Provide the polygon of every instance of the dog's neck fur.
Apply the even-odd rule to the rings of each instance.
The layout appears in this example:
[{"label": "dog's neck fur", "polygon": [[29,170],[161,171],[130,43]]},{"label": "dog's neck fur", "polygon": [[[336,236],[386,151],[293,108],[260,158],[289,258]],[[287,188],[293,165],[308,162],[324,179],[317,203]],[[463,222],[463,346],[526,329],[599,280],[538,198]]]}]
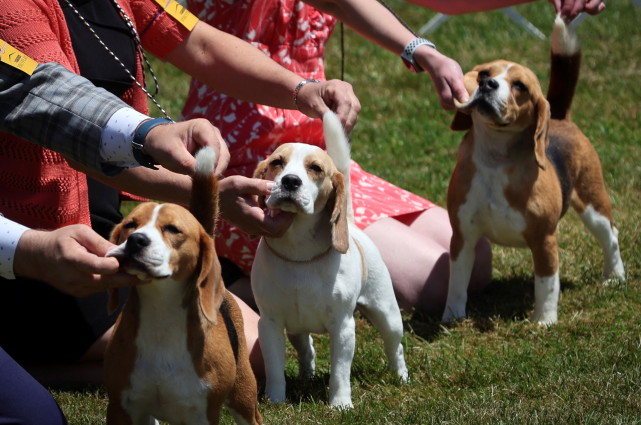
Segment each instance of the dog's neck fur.
[{"label": "dog's neck fur", "polygon": [[490,127],[479,119],[475,119],[473,126],[469,133],[466,137],[474,144],[473,151],[474,158],[482,164],[491,167],[503,165],[519,161],[525,157],[533,157],[534,153],[534,142],[529,130],[515,131],[497,129]]},{"label": "dog's neck fur", "polygon": [[270,247],[282,256],[293,261],[304,261],[317,256],[327,251],[327,248],[332,245],[331,226],[329,222],[329,212],[325,210],[318,214],[310,215],[298,212],[293,222],[284,235],[278,238],[265,238]]}]

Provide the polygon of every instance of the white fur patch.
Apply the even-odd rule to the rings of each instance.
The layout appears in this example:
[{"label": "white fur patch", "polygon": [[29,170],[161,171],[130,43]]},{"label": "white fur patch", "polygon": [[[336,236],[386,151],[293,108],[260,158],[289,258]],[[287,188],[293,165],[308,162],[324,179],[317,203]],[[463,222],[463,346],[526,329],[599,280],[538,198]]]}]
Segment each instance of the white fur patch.
[{"label": "white fur patch", "polygon": [[552,52],[556,54],[567,55],[572,55],[579,51],[580,46],[578,38],[572,26],[568,26],[562,18],[558,14],[555,19],[553,30],[551,37]]},{"label": "white fur patch", "polygon": [[195,156],[196,162],[196,173],[204,175],[209,175],[214,173],[217,159],[217,155],[213,148],[209,147],[205,147],[197,152]]}]

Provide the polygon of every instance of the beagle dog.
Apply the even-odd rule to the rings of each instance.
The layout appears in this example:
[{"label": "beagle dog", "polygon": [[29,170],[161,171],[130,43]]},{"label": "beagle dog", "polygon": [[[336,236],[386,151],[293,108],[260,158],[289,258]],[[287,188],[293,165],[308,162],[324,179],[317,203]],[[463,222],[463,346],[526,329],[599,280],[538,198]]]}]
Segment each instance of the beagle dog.
[{"label": "beagle dog", "polygon": [[286,399],[285,366],[285,331],[298,354],[300,376],[309,377],[315,373],[315,353],[310,333],[329,333],[331,357],[329,403],[331,407],[352,408],[350,370],[355,348],[355,309],[360,310],[381,333],[390,367],[403,382],[408,380],[402,345],[403,323],[393,290],[390,275],[375,245],[353,222],[349,181],[350,156],[348,140],[335,113],[327,112],[323,118],[324,136],[326,140],[327,152],[318,147],[301,143],[283,144],[258,166],[253,177],[275,181],[275,185],[266,201],[266,207],[276,214],[280,210],[296,213],[293,223],[281,238],[264,237],[259,244],[251,273],[251,285],[260,312],[259,337],[266,368],[266,394],[272,402],[281,403]]},{"label": "beagle dog", "polygon": [[547,98],[543,93],[539,82],[532,70],[513,62],[499,60],[477,66],[465,76],[466,87],[471,96],[467,104],[459,104],[451,126],[453,130],[468,130],[459,148],[457,162],[448,188],[447,205],[453,232],[451,243],[450,280],[443,321],[447,322],[466,317],[467,288],[474,259],[474,246],[483,235],[499,245],[530,248],[534,265],[535,305],[531,320],[543,325],[556,323],[560,288],[557,237],[557,224],[570,204],[577,213],[585,225],[600,243],[604,256],[604,274],[625,280],[624,266],[620,255],[617,230],[612,223],[611,204],[605,187],[599,157],[588,139],[570,118],[570,107],[578,79],[581,55],[576,33],[557,16],[552,36],[551,75]]},{"label": "beagle dog", "polygon": [[218,183],[214,175],[215,153],[210,147],[198,152],[190,211],[174,204],[143,203],[136,207],[112,232],[112,241],[119,245],[107,254],[118,258],[124,270],[149,282],[132,288],[106,351],[105,360],[106,387],[108,395],[107,425],[155,423],[159,420],[174,424],[218,424],[221,408],[224,403],[238,424],[262,424],[257,407],[257,386],[250,364],[245,340],[241,313],[234,299],[224,287],[212,237],[218,208]]}]

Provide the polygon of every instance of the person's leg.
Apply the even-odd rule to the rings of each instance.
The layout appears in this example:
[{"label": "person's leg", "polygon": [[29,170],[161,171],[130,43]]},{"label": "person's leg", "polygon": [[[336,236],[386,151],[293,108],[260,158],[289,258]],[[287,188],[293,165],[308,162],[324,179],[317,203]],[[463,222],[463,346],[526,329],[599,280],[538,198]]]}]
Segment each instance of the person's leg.
[{"label": "person's leg", "polygon": [[[413,230],[428,237],[436,240],[449,251],[451,236],[452,232],[448,214],[444,208],[439,207],[435,207],[421,213],[412,222],[408,224]],[[483,238],[477,243],[475,261],[470,280],[469,291],[474,292],[483,288],[489,284],[491,280],[492,268],[492,253],[491,246],[487,239]]]},{"label": "person's leg", "polygon": [[0,423],[32,425],[63,425],[67,422],[61,410],[51,394],[10,357],[5,351],[0,348]]},{"label": "person's leg", "polygon": [[[446,210],[435,207],[418,214],[395,218],[384,218],[368,226],[365,231],[378,247],[390,272],[394,286],[394,290],[400,307],[407,311],[418,310],[437,315],[441,314],[446,301],[449,276],[449,244],[451,236],[451,228]],[[488,284],[491,279],[491,250],[489,244],[483,240],[477,248],[477,255],[470,290],[477,290]]]},{"label": "person's leg", "polygon": [[264,386],[265,378],[265,374],[264,363],[258,337],[258,327],[259,315],[237,296],[233,294],[242,313],[244,328],[244,332],[250,360],[250,363],[258,384],[259,388]]}]

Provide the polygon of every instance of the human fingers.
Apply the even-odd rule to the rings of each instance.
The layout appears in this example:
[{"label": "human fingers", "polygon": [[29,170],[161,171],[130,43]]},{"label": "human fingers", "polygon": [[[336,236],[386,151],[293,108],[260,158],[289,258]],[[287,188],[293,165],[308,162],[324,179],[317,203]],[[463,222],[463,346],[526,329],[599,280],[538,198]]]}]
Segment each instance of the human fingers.
[{"label": "human fingers", "polygon": [[216,174],[221,174],[227,167],[230,157],[229,151],[219,130],[208,121],[202,118],[154,127],[148,134],[145,143],[145,151],[161,165],[173,172],[190,175],[195,171],[195,159],[193,155],[202,148],[208,146],[213,148],[217,154]]},{"label": "human fingers", "polygon": [[265,211],[262,229],[262,236],[275,237],[279,237],[283,235],[291,225],[296,215],[295,213],[288,212],[277,210],[270,210],[266,212]]},{"label": "human fingers", "polygon": [[326,81],[308,84],[304,85],[298,92],[296,99],[297,106],[302,113],[314,118],[321,118],[326,111],[330,109],[336,113],[346,131],[350,132],[356,124],[361,107],[360,102],[354,93],[351,84],[338,80]]},{"label": "human fingers", "polygon": [[190,151],[194,154],[199,150],[208,146],[212,147],[216,153],[217,161],[215,171],[216,175],[222,175],[226,169],[230,161],[230,153],[227,145],[221,134],[219,129],[213,125],[208,120],[202,119],[195,119],[187,122],[192,124],[192,131],[190,137],[192,143],[187,146],[195,145],[195,148]]},{"label": "human fingers", "polygon": [[602,12],[606,7],[606,4],[604,0],[588,0],[585,5],[584,7],[584,11],[588,13],[588,14],[595,15]]}]

